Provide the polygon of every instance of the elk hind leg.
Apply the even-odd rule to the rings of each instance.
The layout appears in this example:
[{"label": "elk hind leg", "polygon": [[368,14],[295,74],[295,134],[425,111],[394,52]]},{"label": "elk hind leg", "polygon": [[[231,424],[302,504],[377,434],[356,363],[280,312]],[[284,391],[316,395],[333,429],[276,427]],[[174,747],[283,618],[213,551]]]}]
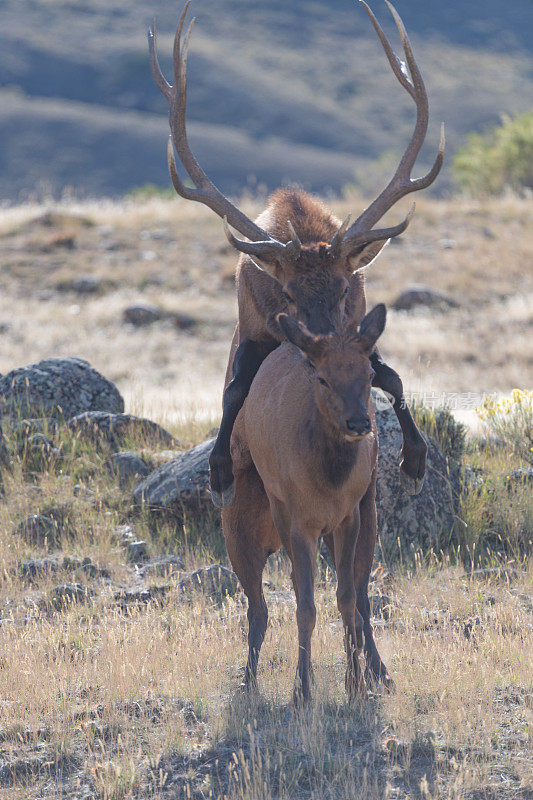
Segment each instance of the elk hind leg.
[{"label": "elk hind leg", "polygon": [[418,428],[408,408],[404,397],[402,380],[396,372],[383,361],[376,350],[371,356],[371,361],[375,374],[372,385],[388,393],[393,399],[394,403],[393,407],[402,431],[403,439],[400,464],[400,480],[402,487],[407,494],[418,495],[422,489],[426,465],[427,445]]},{"label": "elk hind leg", "polygon": [[209,458],[210,474],[210,487],[212,500],[215,506],[222,508],[232,504],[235,494],[235,485],[230,448],[231,436],[236,418],[245,400],[255,376],[262,362],[270,350],[269,345],[249,339],[244,339],[237,347],[233,361],[233,377],[226,387],[223,396],[223,414],[217,438]]},{"label": "elk hind leg", "polygon": [[263,592],[262,575],[268,556],[279,548],[280,544],[272,520],[265,491],[255,467],[251,465],[247,470],[236,472],[236,486],[235,503],[222,511],[223,530],[229,557],[233,568],[241,584],[248,601],[248,654],[243,683],[243,688],[254,691],[257,687],[257,670],[259,655],[267,627],[268,612]]}]

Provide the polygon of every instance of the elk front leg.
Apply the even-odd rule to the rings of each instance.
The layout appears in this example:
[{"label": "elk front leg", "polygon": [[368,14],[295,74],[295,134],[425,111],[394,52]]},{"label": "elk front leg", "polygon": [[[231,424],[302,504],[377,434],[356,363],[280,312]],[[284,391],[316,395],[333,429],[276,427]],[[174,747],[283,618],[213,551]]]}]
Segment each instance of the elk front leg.
[{"label": "elk front leg", "polygon": [[398,374],[381,359],[379,352],[375,349],[370,358],[375,374],[372,385],[388,393],[393,399],[393,407],[401,428],[403,437],[400,466],[400,480],[402,487],[407,494],[416,495],[420,493],[423,483],[426,465],[427,445],[411,415],[404,398],[402,381]]},{"label": "elk front leg", "polygon": [[334,550],[338,584],[337,589],[337,603],[344,627],[347,666],[345,682],[346,690],[350,699],[356,696],[366,697],[366,691],[365,683],[359,664],[359,655],[363,646],[363,620],[356,606],[356,592],[353,567],[359,530],[359,511],[357,507],[353,516],[345,520],[334,532]]},{"label": "elk front leg", "polygon": [[244,339],[239,345],[235,353],[233,364],[233,377],[225,389],[223,397],[223,413],[220,428],[212,451],[209,458],[211,495],[214,505],[221,508],[232,504],[235,494],[235,487],[230,448],[231,435],[236,418],[245,400],[255,376],[263,360],[276,345]]},{"label": "elk front leg", "polygon": [[316,609],[314,601],[314,578],[319,531],[302,531],[292,528],[290,535],[290,553],[293,570],[293,582],[295,587],[297,600],[297,609],[296,613],[298,630],[299,652],[295,686],[293,696],[294,705],[298,706],[309,701],[311,696],[310,687],[311,638],[316,622]]}]

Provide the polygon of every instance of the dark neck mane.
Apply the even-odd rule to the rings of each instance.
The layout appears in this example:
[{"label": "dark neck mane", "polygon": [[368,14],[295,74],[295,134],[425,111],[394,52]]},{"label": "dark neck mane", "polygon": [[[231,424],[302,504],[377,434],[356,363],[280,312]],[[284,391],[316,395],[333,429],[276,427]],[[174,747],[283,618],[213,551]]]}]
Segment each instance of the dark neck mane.
[{"label": "dark neck mane", "polygon": [[359,441],[348,442],[330,428],[321,415],[313,401],[314,412],[306,422],[305,433],[306,443],[312,458],[315,462],[317,471],[327,484],[333,488],[340,488],[348,478],[357,460]]}]

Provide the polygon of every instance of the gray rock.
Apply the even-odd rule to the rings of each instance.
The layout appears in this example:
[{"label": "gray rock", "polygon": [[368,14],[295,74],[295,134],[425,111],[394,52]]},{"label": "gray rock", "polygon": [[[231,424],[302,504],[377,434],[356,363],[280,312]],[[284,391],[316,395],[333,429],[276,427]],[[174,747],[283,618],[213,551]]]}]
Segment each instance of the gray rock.
[{"label": "gray rock", "polygon": [[369,599],[372,617],[380,617],[386,620],[390,619],[392,613],[393,605],[390,597],[386,595],[370,595]]},{"label": "gray rock", "polygon": [[124,611],[129,607],[142,606],[152,602],[161,603],[171,587],[168,585],[152,586],[146,588],[134,590],[120,590],[114,594],[114,598]]},{"label": "gray rock", "polygon": [[227,596],[233,596],[240,590],[240,584],[236,575],[230,570],[220,564],[214,564],[197,570],[188,574],[179,581],[178,588],[183,594],[198,591],[219,602]]},{"label": "gray rock", "polygon": [[40,416],[69,419],[80,413],[88,411],[102,411],[121,413],[124,409],[124,401],[115,386],[91,367],[87,361],[74,357],[62,359],[58,358],[50,358],[29,366],[16,369],[4,376],[0,380],[0,415],[15,418]]},{"label": "gray rock", "polygon": [[32,515],[24,520],[15,530],[15,534],[21,536],[28,544],[39,547],[44,545],[53,546],[57,544],[59,538],[60,532],[59,526],[57,521],[48,517],[39,515]]},{"label": "gray rock", "polygon": [[442,249],[455,249],[458,243],[454,240],[449,238],[444,238],[440,240],[439,241],[439,245],[440,245]]},{"label": "gray rock", "polygon": [[57,420],[50,418],[31,418],[29,419],[24,419],[16,423],[13,427],[13,432],[18,440],[22,440],[38,433],[44,434],[48,436],[52,436],[56,434],[59,426]]},{"label": "gray rock", "polygon": [[74,276],[73,278],[61,281],[56,284],[56,290],[66,292],[70,291],[85,295],[90,294],[96,294],[102,291],[105,286],[105,282],[102,278],[89,274]]},{"label": "gray rock", "polygon": [[379,440],[379,457],[377,486],[378,538],[381,555],[385,561],[394,560],[399,556],[410,558],[417,549],[426,552],[433,547],[439,548],[444,540],[448,541],[453,534],[454,528],[455,503],[459,493],[458,475],[449,474],[445,457],[433,441],[426,437],[428,450],[425,482],[418,496],[407,496],[400,484],[398,466],[402,441],[401,431],[392,407],[377,399],[378,395],[374,393]]},{"label": "gray rock", "polygon": [[[398,470],[402,440],[401,431],[393,410],[382,394],[374,391],[374,396],[380,445],[379,456],[377,502],[381,555],[386,561],[391,558],[395,560],[399,556],[410,558],[417,549],[426,552],[432,547],[439,547],[443,538],[450,537],[454,528],[454,499],[459,494],[458,477],[449,475],[445,457],[435,444],[429,439],[426,475],[422,490],[418,496],[408,496],[401,487]],[[146,505],[155,512],[164,512],[181,517],[184,509],[191,514],[213,512],[209,490],[208,458],[215,439],[210,439],[176,458],[162,465],[139,483],[133,494],[135,505]]]},{"label": "gray rock", "polygon": [[512,470],[504,476],[504,480],[507,486],[511,488],[517,487],[532,486],[533,484],[533,466],[528,468],[520,468]]},{"label": "gray rock", "polygon": [[176,574],[184,570],[184,562],[179,556],[173,555],[161,558],[153,559],[142,567],[138,569],[138,573],[142,578],[153,577],[168,577]]},{"label": "gray rock", "polygon": [[145,326],[162,319],[165,315],[165,312],[160,308],[154,305],[141,303],[126,307],[123,312],[123,321],[138,327]]},{"label": "gray rock", "polygon": [[159,467],[137,485],[133,493],[134,503],[139,506],[146,504],[153,510],[168,510],[180,513],[184,508],[194,510],[211,510],[212,506],[208,484],[209,480],[208,458],[215,440],[210,439],[185,453]]},{"label": "gray rock", "polygon": [[139,562],[143,560],[147,555],[147,542],[142,540],[138,540],[127,543],[127,552],[128,560],[135,562]]},{"label": "gray rock", "polygon": [[50,592],[50,602],[53,607],[59,610],[74,604],[87,602],[94,596],[94,592],[88,587],[78,583],[68,583],[54,587]]},{"label": "gray rock", "polygon": [[139,479],[148,475],[150,470],[146,462],[134,453],[128,452],[114,453],[106,463],[106,465],[110,472],[118,477],[120,485],[124,487],[135,478]]},{"label": "gray rock", "polygon": [[129,437],[141,439],[143,444],[147,445],[172,447],[175,443],[174,437],[163,428],[150,420],[123,413],[110,413],[99,411],[90,411],[85,413],[75,416],[68,421],[68,426],[93,441],[106,441],[114,446]]},{"label": "gray rock", "polygon": [[19,453],[24,460],[25,468],[36,471],[41,471],[49,467],[61,459],[62,455],[60,450],[54,446],[53,442],[48,437],[41,433],[36,433],[19,443]]},{"label": "gray rock", "polygon": [[55,573],[60,569],[60,565],[56,559],[46,558],[40,559],[33,559],[21,562],[19,565],[19,572],[22,578],[28,580],[32,580],[38,578],[42,578]]},{"label": "gray rock", "polygon": [[449,307],[455,307],[459,304],[453,298],[430,287],[422,285],[413,285],[402,291],[391,304],[391,308],[398,310],[411,310],[417,306],[448,308]]}]

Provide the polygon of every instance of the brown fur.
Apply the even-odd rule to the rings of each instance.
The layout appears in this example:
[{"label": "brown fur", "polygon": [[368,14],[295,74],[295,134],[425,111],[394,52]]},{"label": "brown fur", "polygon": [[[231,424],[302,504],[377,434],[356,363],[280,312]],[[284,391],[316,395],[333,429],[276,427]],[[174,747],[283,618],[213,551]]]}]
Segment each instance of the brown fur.
[{"label": "brown fur", "polygon": [[[249,599],[250,649],[246,675],[246,685],[255,685],[257,661],[266,625],[266,610],[260,580],[268,555],[283,544],[292,562],[300,643],[300,652],[295,699],[309,699],[310,640],[315,618],[313,595],[314,567],[319,536],[327,536],[334,551],[338,580],[337,598],[346,633],[347,663],[347,686],[350,692],[365,692],[357,655],[362,646],[364,629],[369,668],[376,677],[386,677],[386,670],[375,649],[369,619],[363,609],[376,538],[375,493],[378,448],[376,427],[370,392],[372,373],[368,356],[373,344],[347,330],[341,334],[313,338],[306,330],[299,341],[297,327],[293,339],[306,353],[287,342],[270,354],[260,367],[232,434],[232,452],[236,483],[235,501],[222,512],[223,528],[230,559]],[[354,417],[365,417],[371,428],[369,435],[354,434],[346,424]],[[360,596],[362,612],[356,610],[356,599]],[[319,382],[327,379],[328,388]]]}]

